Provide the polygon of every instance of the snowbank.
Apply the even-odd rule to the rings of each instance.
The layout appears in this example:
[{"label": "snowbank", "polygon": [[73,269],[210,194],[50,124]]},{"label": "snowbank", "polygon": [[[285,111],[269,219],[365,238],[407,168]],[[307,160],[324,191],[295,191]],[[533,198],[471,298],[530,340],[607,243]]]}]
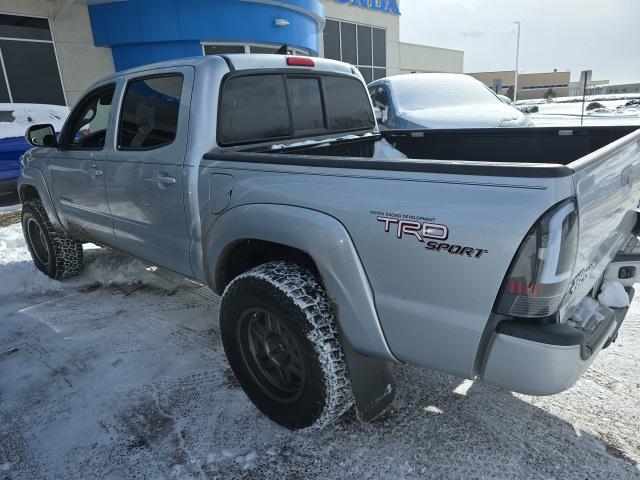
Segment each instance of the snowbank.
[{"label": "snowbank", "polygon": [[[536,105],[548,103],[564,103],[583,102],[583,96],[568,96],[564,97],[552,98],[548,101],[542,98],[538,99],[518,100],[514,105]],[[584,98],[586,102],[601,101],[610,101],[623,100],[636,99],[640,98],[640,93],[629,93],[627,94],[604,94],[588,95]]]},{"label": "snowbank", "polygon": [[0,297],[15,295],[26,295],[52,293],[63,291],[62,283],[51,279],[39,271],[32,262],[29,252],[24,241],[21,225],[17,224],[0,229]]},{"label": "snowbank", "polygon": [[15,295],[24,295],[47,294],[62,292],[66,287],[73,288],[80,288],[92,285],[108,286],[113,285],[132,285],[136,284],[155,285],[162,285],[162,279],[154,274],[155,267],[149,267],[141,262],[108,250],[99,249],[97,246],[85,245],[85,270],[78,276],[63,283],[51,279],[38,270],[34,265],[24,239],[20,223],[4,228],[0,228],[0,298]]}]

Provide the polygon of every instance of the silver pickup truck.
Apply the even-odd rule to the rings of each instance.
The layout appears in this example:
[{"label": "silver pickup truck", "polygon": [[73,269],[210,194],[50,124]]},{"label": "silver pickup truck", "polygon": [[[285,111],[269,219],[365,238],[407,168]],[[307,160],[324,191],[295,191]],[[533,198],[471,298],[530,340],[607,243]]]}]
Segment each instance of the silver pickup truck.
[{"label": "silver pickup truck", "polygon": [[225,351],[237,379],[256,406],[277,423],[292,429],[319,428],[354,406],[361,420],[374,419],[391,401],[395,392],[390,366],[394,362],[411,363],[533,395],[555,394],[572,386],[599,353],[615,339],[627,309],[608,307],[596,299],[604,275],[634,283],[638,256],[621,252],[632,250],[640,193],[640,131],[625,127],[378,131],[365,83],[355,67],[326,59],[280,55],[230,55],[180,60],[117,73],[93,85],[74,108],[58,138],[47,124],[30,128],[26,137],[34,147],[23,157],[19,184],[24,234],[37,268],[58,280],[82,271],[84,241],[113,248],[206,284],[222,296],[219,321]]}]

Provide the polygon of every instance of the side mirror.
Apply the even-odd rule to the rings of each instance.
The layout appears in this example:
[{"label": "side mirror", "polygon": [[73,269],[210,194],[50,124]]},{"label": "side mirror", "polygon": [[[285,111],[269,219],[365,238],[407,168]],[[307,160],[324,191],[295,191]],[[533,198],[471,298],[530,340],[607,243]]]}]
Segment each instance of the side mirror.
[{"label": "side mirror", "polygon": [[373,107],[374,115],[377,122],[382,123],[384,120],[385,122],[385,116],[383,110],[378,107]]},{"label": "side mirror", "polygon": [[30,145],[38,147],[57,147],[58,145],[54,128],[51,124],[40,124],[38,125],[34,125],[28,128],[25,138]]}]

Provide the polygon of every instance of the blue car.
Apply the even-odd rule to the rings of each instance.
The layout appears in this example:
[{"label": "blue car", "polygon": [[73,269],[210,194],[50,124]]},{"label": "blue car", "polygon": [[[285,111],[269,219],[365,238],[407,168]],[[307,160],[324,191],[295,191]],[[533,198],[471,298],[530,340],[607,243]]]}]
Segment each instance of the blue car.
[{"label": "blue car", "polygon": [[0,202],[6,197],[10,197],[15,195],[17,178],[19,174],[20,168],[19,160],[21,155],[30,148],[24,138],[10,138],[0,139]]},{"label": "blue car", "polygon": [[385,78],[371,82],[368,86],[379,125],[381,129],[437,129],[523,127],[532,126],[532,122],[521,112],[512,106],[507,104],[481,82],[470,76],[461,74],[427,73],[399,75]]},{"label": "blue car", "polygon": [[31,147],[24,138],[27,128],[31,125],[46,123],[52,124],[55,130],[59,132],[69,112],[67,107],[52,105],[28,104],[6,104],[0,104],[0,203],[5,203],[15,198],[17,180],[20,170],[20,156]]}]

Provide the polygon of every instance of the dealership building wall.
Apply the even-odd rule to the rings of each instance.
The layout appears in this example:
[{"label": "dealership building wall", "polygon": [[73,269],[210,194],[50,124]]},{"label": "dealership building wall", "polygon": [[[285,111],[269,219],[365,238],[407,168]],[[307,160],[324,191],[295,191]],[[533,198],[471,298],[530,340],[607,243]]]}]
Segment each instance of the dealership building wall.
[{"label": "dealership building wall", "polygon": [[400,25],[401,3],[397,0],[32,0],[0,0],[0,102],[74,104],[83,90],[98,79],[113,72],[149,63],[188,56],[223,53],[270,53],[285,43],[298,54],[327,56],[357,65],[367,81],[384,76],[415,72],[463,72],[463,52],[400,42]]},{"label": "dealership building wall", "polygon": [[[571,71],[553,71],[553,72],[518,74],[518,89],[517,98],[521,100],[542,98],[551,90],[556,97],[562,97],[570,95],[570,85]],[[499,93],[513,98],[513,93],[515,81],[515,76],[514,71],[499,71],[495,72],[486,72],[468,73],[494,90],[498,87]]]},{"label": "dealership building wall", "polygon": [[[111,49],[95,46],[87,6],[76,4],[57,15],[54,1],[47,0],[0,0],[0,15],[6,18],[25,17],[29,19],[37,19],[51,34],[50,48],[44,51],[40,48],[32,54],[32,48],[43,47],[48,43],[38,31],[45,28],[26,28],[22,30],[34,30],[34,34],[18,31],[15,26],[0,21],[0,36],[4,39],[0,45],[0,102],[31,103],[54,103],[72,105],[89,85],[104,76],[114,72],[114,64]],[[16,57],[16,62],[9,62],[12,56]],[[6,95],[2,95],[6,88]]]},{"label": "dealership building wall", "polygon": [[[370,8],[362,8],[359,1],[337,0],[322,0],[325,10],[326,26],[323,33],[323,43],[320,48],[321,55],[357,65],[367,81],[403,73],[443,72],[461,73],[463,69],[464,54],[462,51],[400,42],[400,16],[393,13],[392,9],[383,10]],[[368,42],[363,46],[360,33],[364,33],[366,38],[369,33],[369,28],[373,32],[373,56],[367,52]],[[378,55],[379,46],[376,37],[384,38],[384,54]],[[345,45],[355,42],[356,48],[345,49]],[[402,2],[398,2],[399,13],[402,14]],[[340,45],[340,50],[336,50],[335,44]],[[373,57],[373,66],[369,61]]]}]

